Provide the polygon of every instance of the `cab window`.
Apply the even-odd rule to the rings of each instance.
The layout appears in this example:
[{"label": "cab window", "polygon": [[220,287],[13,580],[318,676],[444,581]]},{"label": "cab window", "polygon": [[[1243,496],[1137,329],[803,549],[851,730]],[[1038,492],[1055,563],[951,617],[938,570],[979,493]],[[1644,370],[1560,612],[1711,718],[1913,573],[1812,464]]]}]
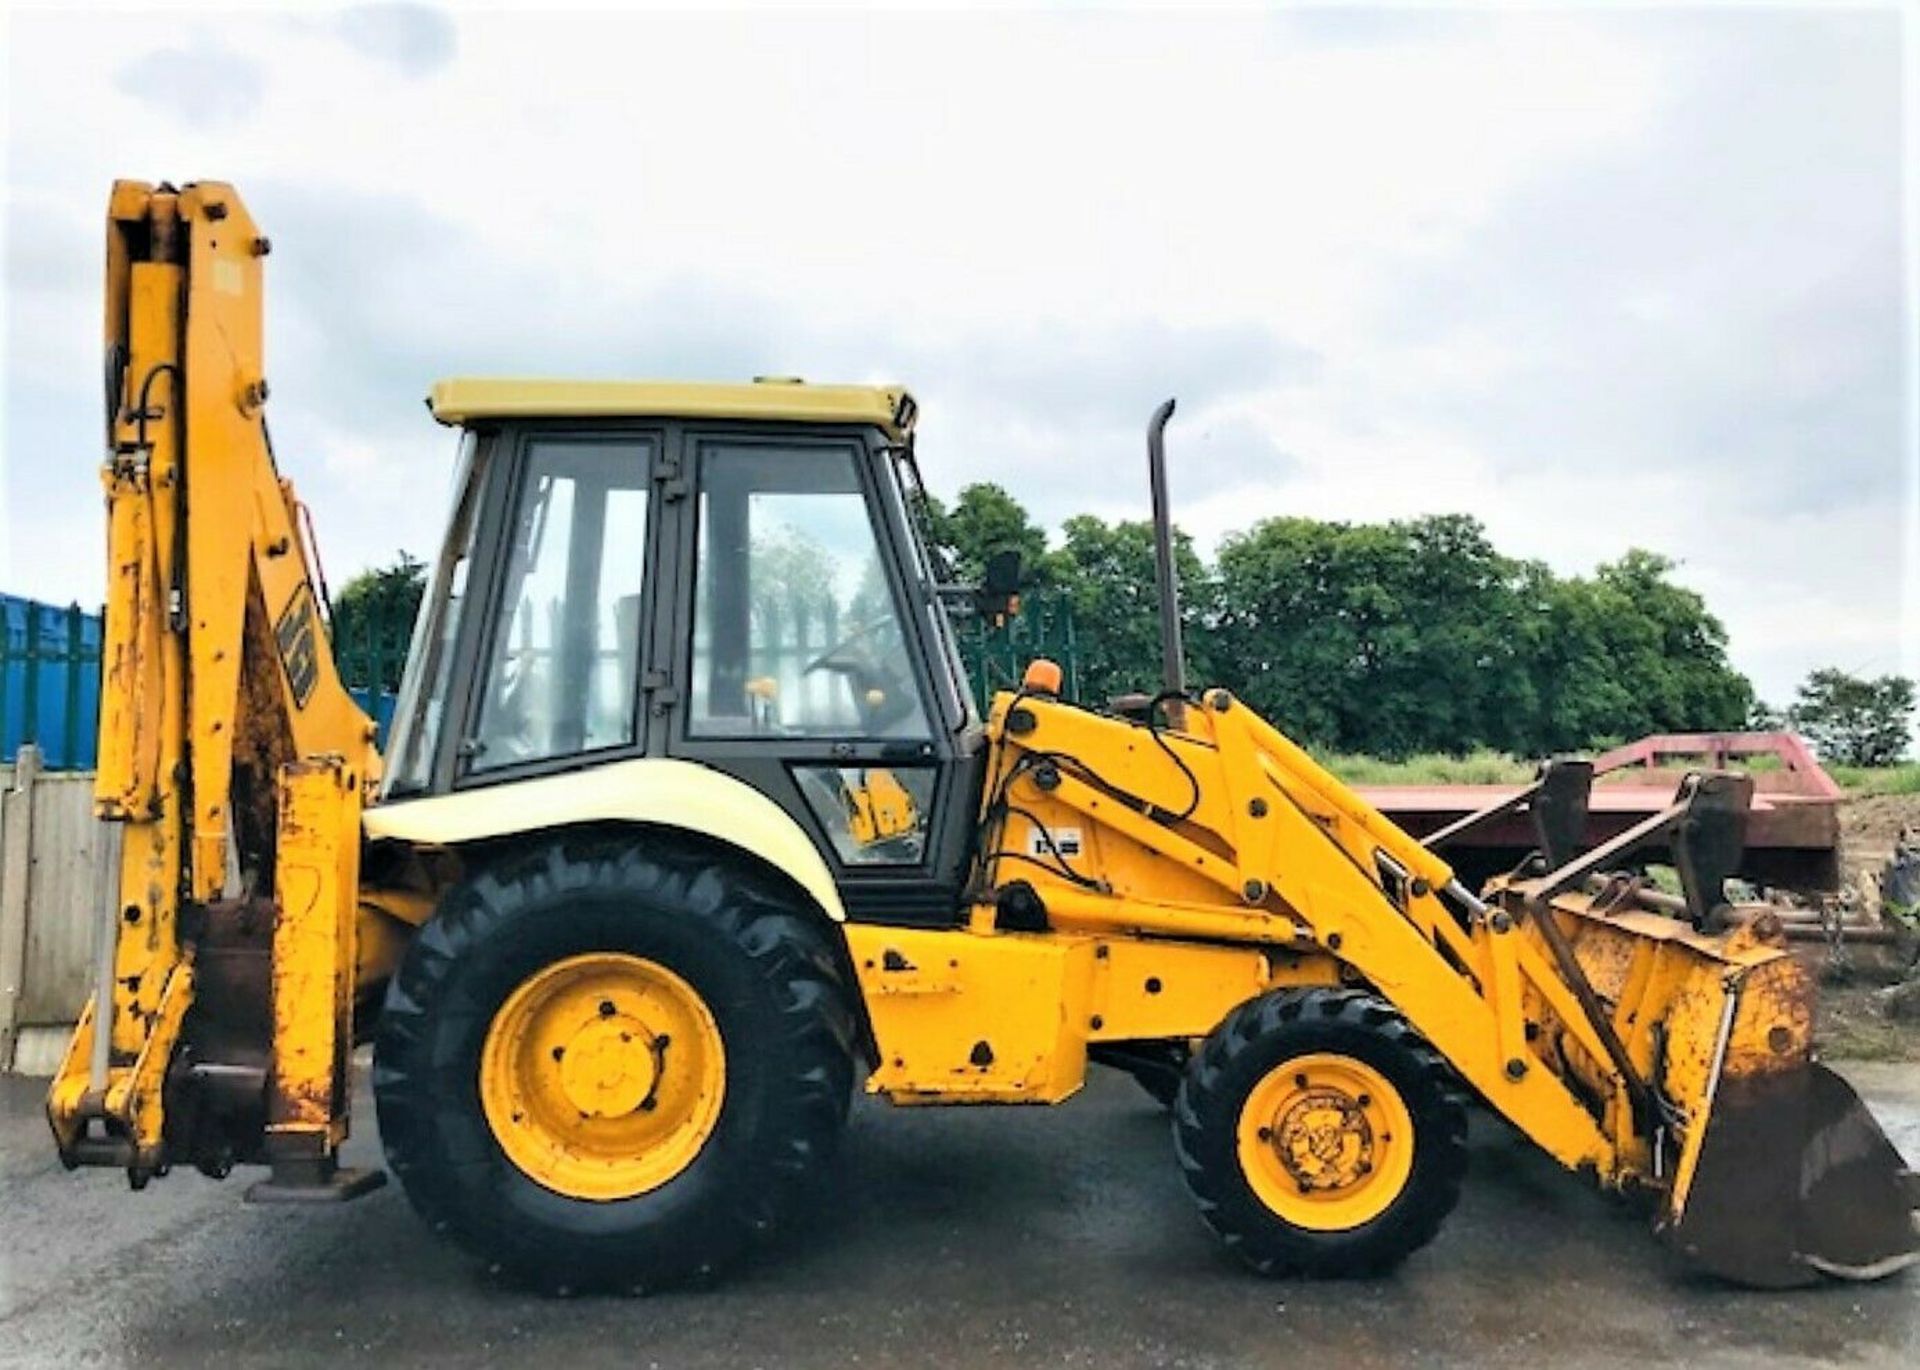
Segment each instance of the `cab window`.
[{"label": "cab window", "polygon": [[699,499],[689,733],[699,737],[761,736],[925,740],[932,732],[859,472],[855,446],[708,442],[699,449]]},{"label": "cab window", "polygon": [[478,771],[635,744],[636,698],[648,491],[654,446],[648,439],[553,438],[529,442],[509,526],[508,548],[490,645],[484,661],[476,728],[466,747],[469,770]]},{"label": "cab window", "polygon": [[854,867],[915,864],[923,860],[934,793],[935,776],[932,768],[805,765],[793,769],[798,787],[842,864]]}]

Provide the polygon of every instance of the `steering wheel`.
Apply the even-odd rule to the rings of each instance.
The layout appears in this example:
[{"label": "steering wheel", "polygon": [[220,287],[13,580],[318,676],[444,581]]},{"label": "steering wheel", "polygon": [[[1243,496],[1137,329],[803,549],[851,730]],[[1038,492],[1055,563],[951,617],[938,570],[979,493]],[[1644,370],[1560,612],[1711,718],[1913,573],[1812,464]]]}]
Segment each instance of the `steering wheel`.
[{"label": "steering wheel", "polygon": [[806,665],[803,672],[829,671],[846,677],[853,690],[864,728],[876,733],[907,716],[914,707],[911,694],[891,671],[867,653],[857,653],[851,650],[890,620],[881,619],[861,626],[841,639]]},{"label": "steering wheel", "polygon": [[804,671],[810,673],[820,670],[847,671],[856,659],[837,660],[841,654],[869,637],[883,624],[884,620],[876,620],[864,624],[843,637],[816,657],[805,666]]}]

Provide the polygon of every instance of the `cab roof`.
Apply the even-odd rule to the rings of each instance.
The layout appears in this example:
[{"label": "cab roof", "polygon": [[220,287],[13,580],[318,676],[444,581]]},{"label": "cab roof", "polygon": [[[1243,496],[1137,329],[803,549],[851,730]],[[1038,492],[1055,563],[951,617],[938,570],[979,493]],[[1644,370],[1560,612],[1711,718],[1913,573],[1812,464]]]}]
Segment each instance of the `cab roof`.
[{"label": "cab roof", "polygon": [[794,378],[766,377],[745,383],[589,381],[498,378],[453,378],[436,382],[427,401],[436,420],[447,425],[466,425],[485,420],[552,418],[669,418],[867,425],[879,427],[893,441],[904,441],[911,431],[917,406],[903,386],[811,385]]}]

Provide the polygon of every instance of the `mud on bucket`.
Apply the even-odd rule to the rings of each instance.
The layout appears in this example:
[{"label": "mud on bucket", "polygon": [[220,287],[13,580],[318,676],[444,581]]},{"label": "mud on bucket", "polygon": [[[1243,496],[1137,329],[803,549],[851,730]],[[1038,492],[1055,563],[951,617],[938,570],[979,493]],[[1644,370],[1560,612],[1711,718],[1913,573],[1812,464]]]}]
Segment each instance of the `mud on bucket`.
[{"label": "mud on bucket", "polygon": [[1920,1234],[1914,1209],[1920,1202],[1920,1177],[1915,1177],[1850,1085],[1823,1065],[1811,1061],[1782,1073],[1726,1078],[1719,1082],[1690,1176],[1684,1154],[1665,1235],[1691,1263],[1722,1278],[1760,1288],[1786,1288],[1812,1283],[1824,1276],[1874,1280],[1920,1260]]}]

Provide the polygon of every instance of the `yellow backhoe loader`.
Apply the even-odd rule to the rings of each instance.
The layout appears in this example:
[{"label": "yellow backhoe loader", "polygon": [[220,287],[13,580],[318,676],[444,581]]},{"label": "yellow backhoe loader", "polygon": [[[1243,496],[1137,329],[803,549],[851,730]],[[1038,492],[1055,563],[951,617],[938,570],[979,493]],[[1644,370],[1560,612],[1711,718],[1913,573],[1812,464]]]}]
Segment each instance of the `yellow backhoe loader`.
[{"label": "yellow backhoe loader", "polygon": [[[106,285],[109,566],[98,812],[124,829],[118,896],[101,939],[97,989],[49,1093],[49,1120],[68,1164],[122,1168],[136,1189],[172,1167],[267,1166],[250,1199],[345,1200],[385,1178],[340,1167],[354,1046],[369,1041],[385,1161],[423,1218],[486,1259],[546,1288],[651,1287],[717,1268],[780,1229],[832,1153],[857,1083],[899,1105],[1060,1103],[1098,1062],[1130,1070],[1171,1105],[1174,1152],[1207,1223],[1257,1272],[1340,1276],[1385,1271],[1433,1238],[1462,1188],[1468,1106],[1484,1107],[1599,1186],[1643,1193],[1658,1230],[1705,1270],[1761,1287],[1886,1274],[1916,1259],[1912,1176],[1855,1096],[1811,1056],[1812,990],[1771,916],[1728,900],[1748,791],[1735,775],[1693,777],[1672,809],[1597,851],[1577,850],[1590,771],[1557,762],[1519,800],[1539,831],[1539,852],[1480,892],[1462,887],[1443,855],[1454,829],[1416,843],[1225,690],[1189,691],[1182,672],[1165,496],[1164,406],[1150,428],[1165,654],[1160,692],[1102,711],[1060,697],[1058,669],[1039,661],[979,719],[957,659],[948,611],[1004,613],[1018,577],[1004,558],[970,591],[947,584],[921,528],[912,398],[897,387],[452,380],[432,388],[432,415],[460,431],[456,499],[416,629],[385,756],[336,672],[306,518],[268,443],[261,319],[265,238],[230,185],[118,183],[110,198]],[[1683,895],[1662,895],[1634,871],[1656,856],[1678,868]]]}]

